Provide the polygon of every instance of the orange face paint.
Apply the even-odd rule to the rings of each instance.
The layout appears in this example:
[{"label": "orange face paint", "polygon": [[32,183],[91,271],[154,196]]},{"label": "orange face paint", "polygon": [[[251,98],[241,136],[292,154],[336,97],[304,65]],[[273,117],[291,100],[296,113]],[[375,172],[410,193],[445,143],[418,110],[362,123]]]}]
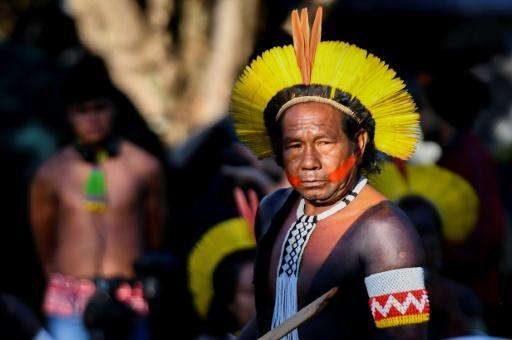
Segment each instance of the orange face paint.
[{"label": "orange face paint", "polygon": [[357,160],[355,156],[351,154],[347,160],[340,165],[337,169],[328,176],[328,180],[331,182],[339,182],[347,177],[347,175],[354,166],[355,165]]},{"label": "orange face paint", "polygon": [[301,183],[301,181],[299,177],[297,176],[288,176],[287,174],[287,178],[290,184],[294,187],[298,187]]},{"label": "orange face paint", "polygon": [[[357,162],[356,156],[352,155],[335,170],[327,177],[330,182],[338,182],[346,178],[347,175]],[[296,187],[300,186],[302,182],[299,176],[287,175],[287,178],[292,187]]]}]

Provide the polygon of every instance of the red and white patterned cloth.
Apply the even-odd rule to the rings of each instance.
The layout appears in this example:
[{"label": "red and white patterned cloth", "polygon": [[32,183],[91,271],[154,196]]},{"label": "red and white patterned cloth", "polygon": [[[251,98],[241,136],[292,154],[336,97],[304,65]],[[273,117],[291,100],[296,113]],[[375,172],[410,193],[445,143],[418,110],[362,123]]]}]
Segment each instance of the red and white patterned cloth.
[{"label": "red and white patterned cloth", "polygon": [[396,269],[374,274],[365,278],[365,283],[368,291],[370,308],[377,328],[384,328],[425,322],[429,320],[429,303],[428,294],[424,284],[424,273],[422,267]]},{"label": "red and white patterned cloth", "polygon": [[[50,276],[44,299],[43,308],[46,315],[55,315],[68,317],[73,316],[82,316],[89,300],[96,291],[96,286],[93,280],[74,277],[53,272]],[[132,286],[126,282],[120,284],[115,290],[115,296],[117,300],[124,303],[137,313],[141,315],[148,315],[148,305],[143,295],[143,287],[139,281]]]},{"label": "red and white patterned cloth", "polygon": [[81,316],[83,313],[90,298],[96,291],[96,287],[93,281],[86,279],[81,279],[56,273],[50,275],[44,299],[43,308],[44,312],[48,315],[69,316]]},{"label": "red and white patterned cloth", "polygon": [[130,307],[134,311],[141,315],[147,315],[149,311],[147,302],[144,298],[143,291],[143,287],[141,283],[137,282],[132,286],[128,283],[124,282],[116,290],[116,296],[117,300],[124,303]]}]

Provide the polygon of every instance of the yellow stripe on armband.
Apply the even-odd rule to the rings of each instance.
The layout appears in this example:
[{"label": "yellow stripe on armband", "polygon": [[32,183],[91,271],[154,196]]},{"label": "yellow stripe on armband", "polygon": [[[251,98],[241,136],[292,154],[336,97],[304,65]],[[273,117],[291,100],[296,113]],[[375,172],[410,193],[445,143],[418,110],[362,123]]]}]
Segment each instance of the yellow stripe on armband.
[{"label": "yellow stripe on armband", "polygon": [[379,273],[373,274],[365,278],[365,282],[369,297],[369,305],[377,328],[384,328],[425,322],[429,320],[429,314],[430,308],[428,294],[424,284],[424,273],[422,268],[418,267],[406,268],[396,269]]},{"label": "yellow stripe on armband", "polygon": [[375,321],[376,327],[379,328],[386,328],[405,325],[422,323],[429,321],[429,313],[424,313],[426,314],[407,315],[387,318]]}]

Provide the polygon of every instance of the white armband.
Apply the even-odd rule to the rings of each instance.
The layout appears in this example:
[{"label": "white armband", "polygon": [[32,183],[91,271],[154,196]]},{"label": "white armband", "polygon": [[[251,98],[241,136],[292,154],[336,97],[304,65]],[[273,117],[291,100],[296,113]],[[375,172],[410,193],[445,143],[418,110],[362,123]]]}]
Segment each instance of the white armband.
[{"label": "white armband", "polygon": [[377,328],[384,328],[417,323],[425,322],[429,320],[429,302],[427,290],[425,289],[423,268],[419,267],[405,268],[391,270],[370,275],[365,278],[365,283],[369,297],[369,304]]}]

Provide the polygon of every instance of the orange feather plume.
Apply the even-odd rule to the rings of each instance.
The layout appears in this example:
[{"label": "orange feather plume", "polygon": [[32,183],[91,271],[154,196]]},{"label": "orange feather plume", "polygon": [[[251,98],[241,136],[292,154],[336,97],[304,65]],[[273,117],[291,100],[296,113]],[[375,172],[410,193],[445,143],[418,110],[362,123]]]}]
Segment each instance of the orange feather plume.
[{"label": "orange feather plume", "polygon": [[317,47],[320,41],[321,35],[322,7],[318,7],[310,34],[308,13],[306,8],[302,9],[300,16],[297,9],[292,12],[292,20],[293,42],[297,61],[301,74],[304,85],[309,85],[311,81],[311,73],[312,71]]}]

